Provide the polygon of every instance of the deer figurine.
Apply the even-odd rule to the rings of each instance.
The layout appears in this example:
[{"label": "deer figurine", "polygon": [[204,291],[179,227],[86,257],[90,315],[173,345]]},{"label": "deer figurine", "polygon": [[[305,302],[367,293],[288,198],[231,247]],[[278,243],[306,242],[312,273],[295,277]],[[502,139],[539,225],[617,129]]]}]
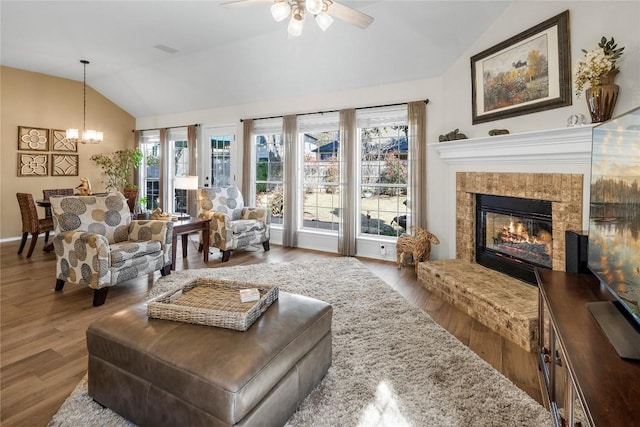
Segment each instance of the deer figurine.
[{"label": "deer figurine", "polygon": [[417,275],[419,262],[425,261],[430,259],[431,251],[431,244],[439,244],[440,242],[438,238],[433,234],[417,226],[412,226],[411,229],[417,232],[417,236],[406,234],[401,235],[397,240],[396,245],[396,253],[398,268],[406,266],[406,255],[411,253],[413,260],[414,268]]}]

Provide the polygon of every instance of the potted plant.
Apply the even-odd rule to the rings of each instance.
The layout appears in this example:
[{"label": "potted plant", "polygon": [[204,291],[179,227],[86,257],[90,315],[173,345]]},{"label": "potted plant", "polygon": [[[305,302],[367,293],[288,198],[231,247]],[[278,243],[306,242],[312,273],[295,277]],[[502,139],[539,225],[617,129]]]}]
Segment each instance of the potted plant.
[{"label": "potted plant", "polygon": [[119,150],[111,154],[99,154],[91,156],[90,159],[96,163],[101,169],[106,178],[103,182],[107,190],[115,190],[123,192],[125,188],[135,188],[131,180],[133,175],[133,171],[141,165],[143,157],[143,152],[138,148],[133,149]]}]

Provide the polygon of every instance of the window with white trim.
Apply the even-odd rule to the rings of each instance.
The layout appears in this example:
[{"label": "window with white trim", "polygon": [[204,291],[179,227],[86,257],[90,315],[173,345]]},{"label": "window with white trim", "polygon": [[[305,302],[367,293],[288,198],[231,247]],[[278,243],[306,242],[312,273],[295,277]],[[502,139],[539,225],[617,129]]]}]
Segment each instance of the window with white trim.
[{"label": "window with white trim", "polygon": [[284,144],[282,132],[282,118],[258,120],[253,121],[254,162],[256,206],[269,208],[271,216],[271,224],[277,226],[283,224],[284,202],[284,189],[283,185],[284,175]]},{"label": "window with white trim", "polygon": [[358,186],[360,199],[359,203],[360,211],[358,228],[360,237],[369,237],[380,236],[397,237],[407,230],[407,198],[410,154],[408,148],[407,105],[357,110],[356,117],[360,150],[360,174]]},{"label": "window with white trim", "polygon": [[302,169],[301,184],[297,186],[299,192],[297,196],[301,206],[298,213],[298,222],[302,229],[313,230],[322,232],[337,233],[339,225],[340,192],[339,126],[339,113],[326,113],[303,115],[298,117],[298,144],[300,148]]}]

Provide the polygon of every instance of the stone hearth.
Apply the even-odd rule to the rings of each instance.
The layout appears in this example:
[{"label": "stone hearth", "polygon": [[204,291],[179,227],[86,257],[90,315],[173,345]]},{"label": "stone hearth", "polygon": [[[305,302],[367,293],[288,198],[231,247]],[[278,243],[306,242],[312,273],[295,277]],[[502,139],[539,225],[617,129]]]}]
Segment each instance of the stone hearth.
[{"label": "stone hearth", "polygon": [[474,263],[458,260],[440,260],[420,263],[418,273],[419,282],[426,288],[448,303],[453,305],[468,315],[478,320],[495,332],[514,342],[528,351],[534,351],[537,344],[537,288],[503,274]]},{"label": "stone hearth", "polygon": [[553,269],[565,271],[565,231],[570,229],[581,230],[582,223],[583,175],[552,173],[513,173],[457,172],[456,177],[456,259],[421,263],[418,270],[418,281],[426,288],[499,334],[521,346],[528,351],[533,351],[537,343],[537,289],[533,286],[475,263],[476,194],[482,194],[516,197],[552,201],[553,241]]}]

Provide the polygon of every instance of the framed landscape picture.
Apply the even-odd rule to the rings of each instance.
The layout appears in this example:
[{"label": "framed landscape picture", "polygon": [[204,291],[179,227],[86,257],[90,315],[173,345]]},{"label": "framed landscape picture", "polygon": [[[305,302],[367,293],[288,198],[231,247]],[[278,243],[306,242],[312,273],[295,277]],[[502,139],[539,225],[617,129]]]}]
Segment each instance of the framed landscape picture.
[{"label": "framed landscape picture", "polygon": [[472,123],[476,124],[571,105],[572,101],[569,32],[569,12],[568,10],[472,57],[471,62],[472,92]]}]

